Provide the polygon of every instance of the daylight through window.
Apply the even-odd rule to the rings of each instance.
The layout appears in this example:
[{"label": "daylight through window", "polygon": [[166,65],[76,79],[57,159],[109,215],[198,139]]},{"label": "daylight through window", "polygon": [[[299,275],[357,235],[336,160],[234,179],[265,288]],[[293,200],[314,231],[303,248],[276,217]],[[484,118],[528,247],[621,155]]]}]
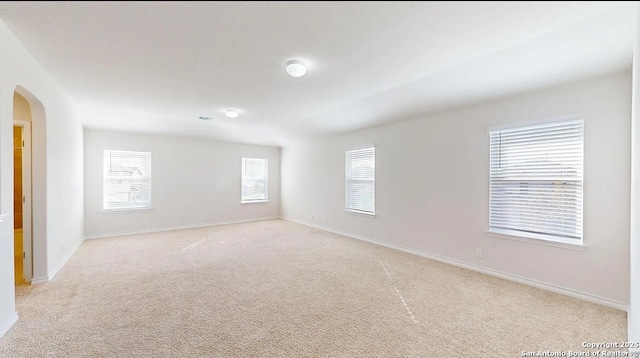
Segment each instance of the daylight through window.
[{"label": "daylight through window", "polygon": [[345,151],[345,209],[349,211],[358,212],[368,214],[375,214],[375,147],[360,149]]},{"label": "daylight through window", "polygon": [[103,174],[104,178],[103,193],[103,210],[116,210],[147,209],[151,207],[151,152],[126,151],[114,150],[104,150],[104,167]]},{"label": "daylight through window", "polygon": [[503,230],[517,235],[559,241],[582,241],[583,205],[583,136],[584,128],[583,119],[490,131],[490,230],[497,232]]},{"label": "daylight through window", "polygon": [[241,202],[245,203],[256,202],[263,202],[268,200],[268,167],[267,159],[253,158],[242,158],[242,187]]}]

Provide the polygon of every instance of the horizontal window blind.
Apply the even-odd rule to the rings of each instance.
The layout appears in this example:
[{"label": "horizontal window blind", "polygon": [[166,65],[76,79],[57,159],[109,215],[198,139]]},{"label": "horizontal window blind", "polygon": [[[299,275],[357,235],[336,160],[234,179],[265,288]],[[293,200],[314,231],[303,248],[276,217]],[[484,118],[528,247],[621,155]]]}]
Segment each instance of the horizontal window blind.
[{"label": "horizontal window blind", "polygon": [[151,152],[126,151],[114,150],[104,150],[104,162],[103,209],[105,210],[146,209],[151,207]]},{"label": "horizontal window blind", "polygon": [[352,211],[368,213],[372,214],[375,213],[375,147],[346,151],[345,158],[345,208]]},{"label": "horizontal window blind", "polygon": [[242,158],[242,191],[241,202],[264,201],[268,199],[268,194],[267,186],[268,182],[267,159],[253,158]]},{"label": "horizontal window blind", "polygon": [[569,121],[490,131],[490,227],[547,235],[570,239],[582,240],[583,188],[583,137],[584,127],[583,120]]}]

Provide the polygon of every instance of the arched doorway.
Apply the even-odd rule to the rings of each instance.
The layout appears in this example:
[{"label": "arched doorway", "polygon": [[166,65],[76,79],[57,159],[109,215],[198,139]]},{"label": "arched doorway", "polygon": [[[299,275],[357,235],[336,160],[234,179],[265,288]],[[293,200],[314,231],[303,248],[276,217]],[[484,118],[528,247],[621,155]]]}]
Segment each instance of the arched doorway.
[{"label": "arched doorway", "polygon": [[[46,136],[45,113],[43,105],[36,97],[23,87],[17,86],[14,92],[14,169],[14,234],[15,246],[22,242],[22,252],[13,252],[22,255],[22,281],[34,283],[47,282],[46,207]],[[20,259],[15,256],[15,265],[20,266]],[[20,134],[20,143],[16,138]],[[23,234],[21,239],[17,234]]]},{"label": "arched doorway", "polygon": [[16,285],[31,282],[32,274],[32,246],[31,173],[31,109],[26,99],[18,93],[14,92],[13,106],[14,110],[13,121],[14,197],[14,268]]}]

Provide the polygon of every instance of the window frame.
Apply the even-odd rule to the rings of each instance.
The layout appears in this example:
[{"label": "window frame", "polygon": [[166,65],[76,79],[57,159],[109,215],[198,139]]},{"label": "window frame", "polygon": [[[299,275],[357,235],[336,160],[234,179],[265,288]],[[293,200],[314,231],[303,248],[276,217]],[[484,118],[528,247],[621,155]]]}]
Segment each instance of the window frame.
[{"label": "window frame", "polygon": [[[584,203],[585,185],[584,166],[586,134],[586,125],[585,116],[581,113],[566,115],[541,120],[513,123],[506,125],[487,127],[488,145],[488,180],[489,188],[488,195],[488,228],[486,232],[489,236],[508,239],[518,241],[531,242],[549,246],[552,246],[577,250],[584,250],[587,246],[585,244],[584,221]],[[551,234],[525,231],[516,229],[491,226],[491,210],[492,202],[491,187],[492,183],[491,160],[491,133],[496,131],[517,129],[535,126],[550,125],[566,123],[581,122],[582,127],[581,152],[580,194],[582,201],[580,205],[580,215],[577,219],[581,225],[579,238],[573,238]]]},{"label": "window frame", "polygon": [[[240,190],[241,194],[241,204],[264,203],[269,202],[269,194],[268,196],[269,188],[268,181],[269,173],[268,158],[246,157],[241,157],[241,186]],[[264,162],[264,198],[254,199],[248,198],[247,200],[244,196],[245,168],[245,159],[256,160],[260,160]]]},{"label": "window frame", "polygon": [[[376,154],[377,150],[375,145],[369,145],[365,146],[357,147],[345,150],[344,179],[345,190],[344,203],[345,212],[352,214],[362,215],[370,217],[375,217],[376,215],[376,172]],[[348,157],[349,153],[366,150],[370,150],[373,149],[373,179],[369,181],[373,181],[373,198],[372,196],[373,204],[372,202],[373,211],[368,211],[350,207],[347,205],[350,200],[349,191],[349,184],[353,179],[348,178],[348,169],[347,171]],[[364,181],[363,179],[358,181]]]},{"label": "window frame", "polygon": [[[105,148],[103,151],[103,171],[102,175],[103,189],[103,201],[102,210],[106,213],[122,212],[145,211],[152,210],[152,162],[153,156],[151,150],[135,150],[113,149]],[[143,206],[115,207],[108,207],[107,192],[108,188],[107,184],[107,180],[112,180],[116,178],[107,178],[107,164],[106,157],[108,152],[119,152],[121,153],[126,152],[142,154],[142,153],[146,154],[146,161],[148,164],[148,174],[146,178],[149,193],[147,204]],[[140,180],[144,182],[145,178],[144,176]]]}]

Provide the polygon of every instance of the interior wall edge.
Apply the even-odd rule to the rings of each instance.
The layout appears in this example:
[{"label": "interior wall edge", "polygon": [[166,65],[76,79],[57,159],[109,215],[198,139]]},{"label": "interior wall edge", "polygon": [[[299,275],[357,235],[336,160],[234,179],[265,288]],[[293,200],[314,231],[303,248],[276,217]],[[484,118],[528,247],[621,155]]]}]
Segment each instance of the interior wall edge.
[{"label": "interior wall edge", "polygon": [[14,312],[11,316],[6,319],[0,326],[0,337],[4,336],[18,320],[19,318],[17,312]]}]

